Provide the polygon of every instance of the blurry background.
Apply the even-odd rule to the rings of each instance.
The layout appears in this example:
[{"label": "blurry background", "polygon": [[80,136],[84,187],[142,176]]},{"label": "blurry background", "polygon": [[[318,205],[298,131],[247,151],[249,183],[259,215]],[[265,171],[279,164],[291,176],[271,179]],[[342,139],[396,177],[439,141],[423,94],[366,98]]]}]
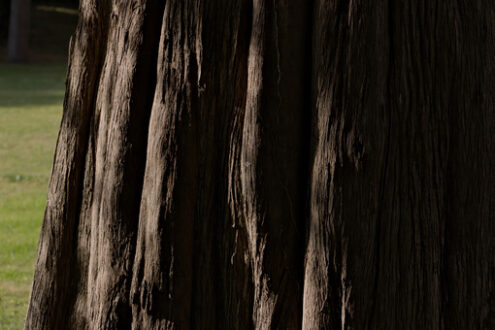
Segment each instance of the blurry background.
[{"label": "blurry background", "polygon": [[14,62],[8,61],[8,37],[11,0],[0,0],[0,329],[22,329],[28,302],[39,235],[46,199],[47,188],[59,124],[61,118],[67,60],[68,43],[77,22],[77,0],[55,1],[30,1],[30,10],[27,14],[28,24],[19,27],[29,26],[28,33],[29,46],[26,60]]}]

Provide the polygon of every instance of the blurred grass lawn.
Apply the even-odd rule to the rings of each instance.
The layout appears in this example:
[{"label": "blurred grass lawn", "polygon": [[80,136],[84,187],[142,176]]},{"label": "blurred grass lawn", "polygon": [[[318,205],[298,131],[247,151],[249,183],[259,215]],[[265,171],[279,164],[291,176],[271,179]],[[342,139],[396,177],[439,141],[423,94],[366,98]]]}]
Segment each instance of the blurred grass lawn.
[{"label": "blurred grass lawn", "polygon": [[32,56],[29,64],[8,64],[0,61],[0,329],[22,329],[27,308],[33,273],[38,241],[46,200],[47,187],[50,174],[57,134],[62,113],[62,106],[65,88],[66,56],[68,38],[74,30],[74,25],[77,18],[74,14],[61,13],[48,7],[33,6],[32,27]]},{"label": "blurred grass lawn", "polygon": [[62,109],[64,86],[65,66],[57,64],[47,65],[12,65],[0,64],[0,300],[0,329],[16,329],[22,327],[30,291],[37,245],[46,198],[47,186]]}]

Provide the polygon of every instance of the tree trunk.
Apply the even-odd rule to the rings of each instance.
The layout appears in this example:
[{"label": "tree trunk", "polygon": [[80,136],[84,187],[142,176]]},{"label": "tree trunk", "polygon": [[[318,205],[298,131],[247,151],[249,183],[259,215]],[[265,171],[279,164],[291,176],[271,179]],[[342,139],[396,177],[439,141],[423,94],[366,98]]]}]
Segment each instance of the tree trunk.
[{"label": "tree trunk", "polygon": [[78,28],[72,40],[66,96],[42,231],[26,329],[182,329],[193,328],[216,329],[474,329],[495,327],[495,208],[495,137],[495,74],[495,3],[480,0],[467,2],[440,1],[224,0],[115,1],[83,0]]},{"label": "tree trunk", "polygon": [[25,61],[28,59],[29,51],[30,18],[30,4],[31,0],[12,0],[10,7],[9,33],[8,40],[8,61],[15,62]]}]

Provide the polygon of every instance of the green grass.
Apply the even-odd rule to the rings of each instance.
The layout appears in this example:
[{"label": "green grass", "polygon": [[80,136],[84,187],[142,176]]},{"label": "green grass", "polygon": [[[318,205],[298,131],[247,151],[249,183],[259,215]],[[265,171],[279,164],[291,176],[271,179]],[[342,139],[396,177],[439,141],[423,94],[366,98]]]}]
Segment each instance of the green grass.
[{"label": "green grass", "polygon": [[30,64],[13,64],[1,63],[5,53],[5,43],[0,43],[0,330],[13,329],[22,329],[28,304],[40,231],[46,200],[47,189],[58,130],[62,113],[68,39],[74,29],[77,18],[73,9],[49,3],[33,5]]},{"label": "green grass", "polygon": [[46,199],[46,194],[58,128],[61,116],[64,91],[65,65],[61,64],[39,65],[16,65],[0,64],[0,329],[18,329],[22,328],[28,302],[39,235]]}]

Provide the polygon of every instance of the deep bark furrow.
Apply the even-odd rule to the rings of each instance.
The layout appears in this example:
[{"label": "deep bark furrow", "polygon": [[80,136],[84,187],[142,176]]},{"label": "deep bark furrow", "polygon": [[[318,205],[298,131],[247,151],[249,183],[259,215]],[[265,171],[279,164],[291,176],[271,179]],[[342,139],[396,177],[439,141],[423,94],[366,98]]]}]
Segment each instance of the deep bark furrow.
[{"label": "deep bark furrow", "polygon": [[[300,311],[302,275],[300,271],[302,264],[302,255],[298,250],[304,239],[305,205],[297,202],[305,198],[305,161],[302,157],[306,130],[304,108],[308,102],[305,86],[305,69],[302,64],[305,54],[307,17],[308,3],[303,1],[292,2],[267,0],[255,0],[253,4],[253,19],[248,64],[248,85],[241,151],[240,171],[243,211],[242,215],[246,230],[255,292],[253,311],[254,327],[258,329],[281,328],[296,328],[300,326]],[[282,58],[280,54],[292,54]]]}]

